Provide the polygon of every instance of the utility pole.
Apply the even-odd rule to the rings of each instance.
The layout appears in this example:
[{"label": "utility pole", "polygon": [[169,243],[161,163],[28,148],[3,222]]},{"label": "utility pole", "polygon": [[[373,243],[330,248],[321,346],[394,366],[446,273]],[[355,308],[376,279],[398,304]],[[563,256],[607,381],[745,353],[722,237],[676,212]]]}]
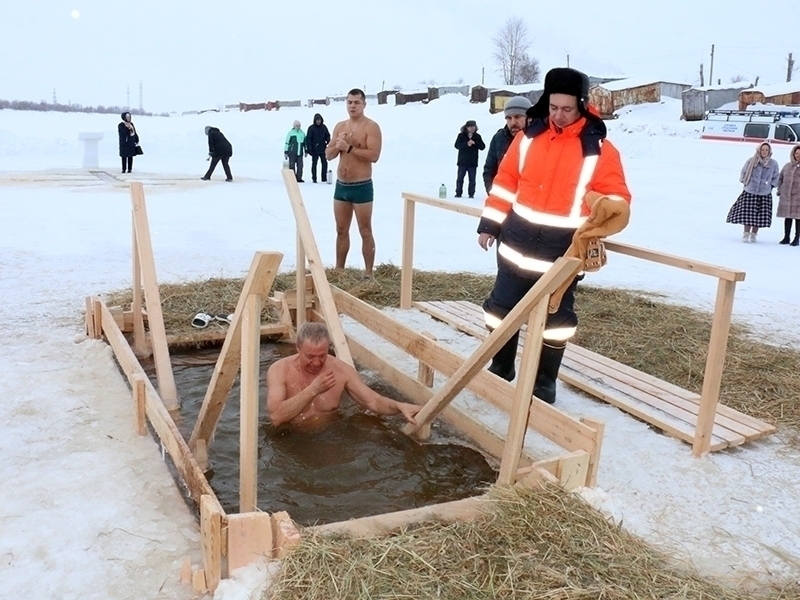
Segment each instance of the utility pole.
[{"label": "utility pole", "polygon": [[703,70],[704,66],[702,62],[700,65],[699,76],[700,74],[700,87],[703,87],[704,85],[704,75]]},{"label": "utility pole", "polygon": [[568,53],[566,56],[567,61],[566,62],[567,67],[569,68],[570,64],[570,58]]},{"label": "utility pole", "polygon": [[788,55],[787,62],[787,76],[786,81],[789,82],[791,81],[792,74],[794,70],[794,62],[791,51]]},{"label": "utility pole", "polygon": [[484,82],[485,78],[484,79],[485,73],[485,69],[486,68],[482,67],[481,74],[481,86],[484,86]]},{"label": "utility pole", "polygon": [[53,92],[53,104],[56,105],[57,103],[56,93],[56,89],[54,87]]},{"label": "utility pole", "polygon": [[713,77],[714,55],[714,51],[715,47],[712,43],[711,50],[711,57],[710,64],[709,81],[712,86],[713,84]]},{"label": "utility pole", "polygon": [[143,112],[143,85],[141,80],[140,79],[139,86],[139,110]]}]

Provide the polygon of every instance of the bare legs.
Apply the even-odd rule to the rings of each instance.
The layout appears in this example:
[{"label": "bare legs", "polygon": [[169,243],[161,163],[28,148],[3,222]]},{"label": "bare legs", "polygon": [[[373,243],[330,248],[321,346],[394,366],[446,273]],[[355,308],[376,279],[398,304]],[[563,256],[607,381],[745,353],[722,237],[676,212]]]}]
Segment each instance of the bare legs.
[{"label": "bare legs", "polygon": [[365,265],[365,276],[372,277],[375,253],[375,243],[371,226],[371,219],[373,206],[372,202],[358,204],[334,199],[334,213],[336,225],[336,269],[344,269],[346,260],[350,247],[350,240],[349,233],[354,213],[362,242],[362,253]]}]

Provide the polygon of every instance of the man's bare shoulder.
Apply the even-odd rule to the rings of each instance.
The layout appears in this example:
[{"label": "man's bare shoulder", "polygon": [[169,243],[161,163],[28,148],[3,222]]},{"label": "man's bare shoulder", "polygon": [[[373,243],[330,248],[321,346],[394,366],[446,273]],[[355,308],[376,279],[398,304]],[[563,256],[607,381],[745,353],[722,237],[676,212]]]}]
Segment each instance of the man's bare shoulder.
[{"label": "man's bare shoulder", "polygon": [[366,119],[365,127],[367,130],[376,131],[376,129],[379,133],[380,129],[380,128],[379,124],[375,121],[367,117],[363,117]]},{"label": "man's bare shoulder", "polygon": [[294,356],[285,357],[278,360],[271,364],[268,368],[268,373],[277,374],[282,374],[286,373],[293,363],[297,355],[292,355]]}]

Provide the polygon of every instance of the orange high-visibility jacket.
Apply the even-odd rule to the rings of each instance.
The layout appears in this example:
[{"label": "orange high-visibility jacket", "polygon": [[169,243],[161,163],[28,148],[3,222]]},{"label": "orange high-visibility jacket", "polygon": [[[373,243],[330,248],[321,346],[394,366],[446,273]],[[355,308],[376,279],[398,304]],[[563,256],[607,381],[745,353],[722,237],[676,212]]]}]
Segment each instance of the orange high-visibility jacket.
[{"label": "orange high-visibility jacket", "polygon": [[512,210],[515,214],[514,222],[555,228],[564,232],[579,228],[591,211],[583,198],[589,190],[630,203],[631,196],[626,184],[618,150],[605,137],[605,126],[599,119],[582,117],[577,121],[561,131],[548,121],[536,120],[525,131],[517,135],[503,158],[484,207],[478,232],[500,237],[503,225]]}]

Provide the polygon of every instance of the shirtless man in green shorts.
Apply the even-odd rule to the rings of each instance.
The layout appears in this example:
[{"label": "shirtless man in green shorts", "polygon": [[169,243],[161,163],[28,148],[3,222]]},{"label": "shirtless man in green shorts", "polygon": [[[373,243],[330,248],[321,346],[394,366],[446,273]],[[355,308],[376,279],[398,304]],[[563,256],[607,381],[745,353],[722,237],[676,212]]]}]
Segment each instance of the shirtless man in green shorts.
[{"label": "shirtless man in green shorts", "polygon": [[349,231],[354,213],[362,240],[362,252],[365,264],[365,278],[372,278],[375,253],[375,244],[371,223],[373,203],[372,164],[379,160],[383,138],[378,124],[364,115],[366,101],[364,91],[353,88],[345,98],[349,118],[336,124],[329,144],[326,149],[326,157],[329,161],[340,157],[334,194],[334,213],[336,224],[336,268],[343,270],[350,247]]}]

